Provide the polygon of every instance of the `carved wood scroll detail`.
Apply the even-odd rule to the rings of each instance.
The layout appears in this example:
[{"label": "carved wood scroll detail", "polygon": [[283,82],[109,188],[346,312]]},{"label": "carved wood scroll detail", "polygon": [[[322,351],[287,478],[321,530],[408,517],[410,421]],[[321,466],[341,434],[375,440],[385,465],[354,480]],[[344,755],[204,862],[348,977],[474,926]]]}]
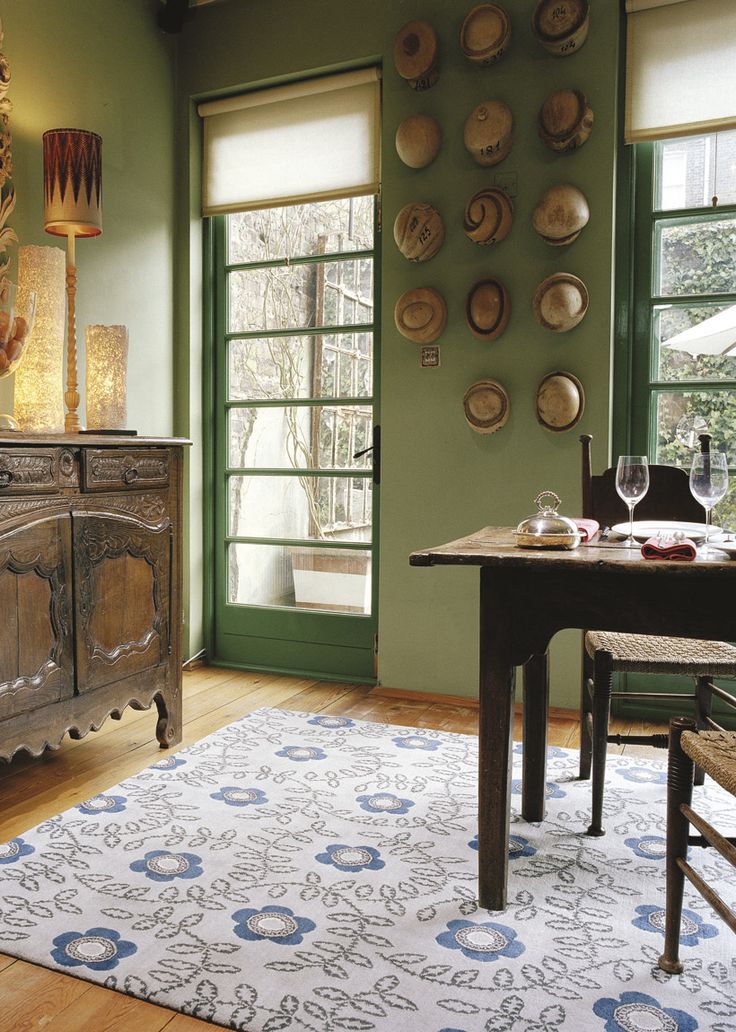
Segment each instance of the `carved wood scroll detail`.
[{"label": "carved wood scroll detail", "polygon": [[115,497],[108,500],[108,505],[116,510],[121,510],[137,516],[161,529],[168,524],[167,514],[168,510],[167,497],[161,494],[148,494]]},{"label": "carved wood scroll detail", "polygon": [[63,499],[50,501],[46,499],[2,499],[0,503],[0,522],[5,522],[15,517],[42,510],[45,514],[53,511],[49,506],[58,505],[61,511],[68,511],[68,505],[64,504]]},{"label": "carved wood scroll detail", "polygon": [[0,452],[0,491],[4,488],[31,487],[46,488],[56,486],[57,481],[56,468],[56,453],[37,453],[33,454],[9,452]]},{"label": "carved wood scroll detail", "polygon": [[[78,612],[81,618],[81,632],[91,660],[113,665],[124,658],[146,652],[157,637],[165,650],[168,645],[168,607],[164,601],[166,597],[163,588],[168,583],[169,534],[164,531],[154,532],[147,529],[135,529],[107,519],[84,518],[80,532],[74,539],[74,564],[80,575],[78,583]],[[93,575],[94,568],[106,560],[120,558],[127,553],[135,558],[144,559],[152,567],[154,616],[152,627],[141,641],[123,642],[110,653],[92,638],[91,623],[95,605]]]},{"label": "carved wood scroll detail", "polygon": [[137,484],[145,485],[152,482],[167,483],[169,475],[169,458],[168,453],[161,454],[139,453],[114,453],[94,454],[88,457],[87,474],[87,487],[119,486],[123,484],[130,486]]},{"label": "carved wood scroll detail", "polygon": [[69,449],[62,449],[59,460],[59,467],[60,477],[65,487],[75,487],[79,485],[79,468],[76,453]]}]

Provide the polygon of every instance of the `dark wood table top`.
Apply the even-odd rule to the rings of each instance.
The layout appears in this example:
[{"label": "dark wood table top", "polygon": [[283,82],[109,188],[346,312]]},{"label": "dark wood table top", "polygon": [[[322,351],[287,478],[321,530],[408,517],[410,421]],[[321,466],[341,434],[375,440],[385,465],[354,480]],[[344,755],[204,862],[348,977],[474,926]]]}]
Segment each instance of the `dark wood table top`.
[{"label": "dark wood table top", "polygon": [[699,556],[694,561],[644,560],[639,549],[627,546],[620,540],[600,541],[595,539],[574,549],[520,548],[515,545],[515,528],[490,526],[455,541],[411,553],[409,562],[412,566],[457,565],[534,569],[620,570],[627,568],[655,575],[664,572],[686,576],[713,575],[717,570],[719,575],[736,582],[736,562],[722,552],[722,558],[706,559]]}]

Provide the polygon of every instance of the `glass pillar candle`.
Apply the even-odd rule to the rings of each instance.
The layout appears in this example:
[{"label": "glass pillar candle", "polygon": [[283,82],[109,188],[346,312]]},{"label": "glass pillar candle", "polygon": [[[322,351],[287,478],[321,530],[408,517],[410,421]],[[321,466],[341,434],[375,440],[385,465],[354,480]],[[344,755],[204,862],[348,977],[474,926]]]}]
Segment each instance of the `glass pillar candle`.
[{"label": "glass pillar candle", "polygon": [[128,331],[124,325],[95,325],[86,326],[86,399],[87,429],[124,429],[127,418],[126,377],[127,377]]}]

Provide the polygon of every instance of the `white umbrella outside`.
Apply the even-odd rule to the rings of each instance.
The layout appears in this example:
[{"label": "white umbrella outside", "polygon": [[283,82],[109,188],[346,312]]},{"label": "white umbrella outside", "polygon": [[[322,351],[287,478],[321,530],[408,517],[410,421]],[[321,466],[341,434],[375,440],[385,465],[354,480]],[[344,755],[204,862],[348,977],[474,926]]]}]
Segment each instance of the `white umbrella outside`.
[{"label": "white umbrella outside", "polygon": [[686,352],[694,356],[703,355],[725,355],[736,354],[736,305],[733,305],[723,311],[676,335],[665,342],[662,346],[671,349]]}]

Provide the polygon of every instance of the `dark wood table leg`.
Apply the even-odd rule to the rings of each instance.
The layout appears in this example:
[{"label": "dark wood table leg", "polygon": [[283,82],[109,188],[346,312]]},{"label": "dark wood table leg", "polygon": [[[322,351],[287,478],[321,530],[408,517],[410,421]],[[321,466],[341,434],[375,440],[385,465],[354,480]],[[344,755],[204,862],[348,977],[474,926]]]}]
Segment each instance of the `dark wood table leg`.
[{"label": "dark wood table leg", "polygon": [[480,599],[480,670],[479,687],[480,709],[479,736],[479,812],[478,829],[479,903],[481,907],[493,910],[505,910],[506,904],[514,703],[515,667],[511,661],[512,631],[508,608],[503,597],[503,579],[494,582],[494,570],[482,569]]},{"label": "dark wood table leg", "polygon": [[545,803],[547,742],[547,721],[549,697],[549,653],[545,652],[531,657],[523,667],[523,753],[522,818],[529,822],[541,822],[545,817]]}]

